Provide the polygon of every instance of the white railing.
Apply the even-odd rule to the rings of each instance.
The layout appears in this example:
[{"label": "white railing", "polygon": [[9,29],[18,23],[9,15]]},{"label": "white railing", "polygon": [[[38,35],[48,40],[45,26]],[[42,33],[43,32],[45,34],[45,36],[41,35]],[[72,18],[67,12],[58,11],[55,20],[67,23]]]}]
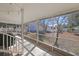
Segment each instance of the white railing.
[{"label": "white railing", "polygon": [[16,38],[18,37],[14,36],[4,33],[1,32],[0,34],[3,36],[2,39],[2,48],[0,50],[1,51],[4,53],[5,56],[6,50],[8,54],[9,53],[12,55],[17,55],[22,54],[21,51],[22,53],[22,48],[21,48],[23,43],[20,42],[22,42],[21,39],[22,38]]},{"label": "white railing", "polygon": [[[34,56],[30,51],[30,50],[27,49],[28,48],[24,46],[22,40],[22,38],[18,36],[14,33],[10,33],[15,35],[11,35],[4,32],[0,32],[0,33],[2,36],[2,47],[1,45],[2,49],[1,47],[0,52],[1,52],[5,53],[2,55],[5,56],[7,52],[8,55],[8,53],[13,56],[18,55],[23,55],[21,56],[25,55],[26,50],[28,51],[27,56],[29,53]],[[23,54],[23,50],[24,48],[24,52]],[[20,34],[21,34],[21,33],[20,32]]]}]

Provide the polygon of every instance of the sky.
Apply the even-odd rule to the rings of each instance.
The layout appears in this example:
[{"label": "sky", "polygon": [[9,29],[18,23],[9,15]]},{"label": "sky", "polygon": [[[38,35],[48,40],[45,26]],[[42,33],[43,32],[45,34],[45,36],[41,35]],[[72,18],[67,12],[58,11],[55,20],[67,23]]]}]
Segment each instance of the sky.
[{"label": "sky", "polygon": [[[41,23],[43,23],[49,26],[52,26],[57,24],[57,19],[56,21],[57,17],[56,19],[51,19],[53,20],[47,19],[45,19],[41,20]],[[63,25],[63,24],[67,25],[68,24],[68,20],[67,17],[63,16],[60,16],[58,20],[58,23]],[[64,18],[64,19],[63,20],[63,18]]]}]

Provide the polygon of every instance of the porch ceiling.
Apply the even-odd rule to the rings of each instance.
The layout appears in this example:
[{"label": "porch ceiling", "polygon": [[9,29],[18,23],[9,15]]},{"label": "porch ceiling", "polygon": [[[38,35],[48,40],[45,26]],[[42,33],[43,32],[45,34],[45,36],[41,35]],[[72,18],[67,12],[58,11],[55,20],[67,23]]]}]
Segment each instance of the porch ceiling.
[{"label": "porch ceiling", "polygon": [[20,24],[21,22],[20,8],[24,8],[24,23],[31,21],[36,20],[43,18],[52,17],[56,15],[62,14],[68,12],[76,10],[79,10],[79,4],[77,3],[39,3],[33,4],[35,3],[22,3],[24,4],[20,3],[19,4],[17,3],[0,3],[0,22],[3,22],[16,24]]}]

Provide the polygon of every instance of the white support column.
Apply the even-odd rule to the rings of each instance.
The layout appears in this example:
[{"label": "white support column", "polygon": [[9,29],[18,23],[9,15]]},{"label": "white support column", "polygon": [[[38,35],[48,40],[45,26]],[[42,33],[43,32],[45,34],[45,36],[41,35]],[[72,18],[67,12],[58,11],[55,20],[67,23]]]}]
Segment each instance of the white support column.
[{"label": "white support column", "polygon": [[[8,49],[8,35],[5,36],[7,36],[6,41],[7,39],[7,51]],[[6,26],[6,35],[8,31],[7,32],[8,27],[7,29],[7,23]]]},{"label": "white support column", "polygon": [[21,34],[22,46],[22,55],[24,52],[23,42],[24,44],[23,40],[24,38],[23,34],[24,30],[23,26],[24,14],[24,10],[25,9],[21,8]]},{"label": "white support column", "polygon": [[[16,50],[18,54],[18,45],[17,40],[19,39],[15,38]],[[17,24],[16,27],[16,36],[18,34],[17,29]]]},{"label": "white support column", "polygon": [[39,40],[39,19],[36,24],[36,28],[37,38],[37,44]]}]

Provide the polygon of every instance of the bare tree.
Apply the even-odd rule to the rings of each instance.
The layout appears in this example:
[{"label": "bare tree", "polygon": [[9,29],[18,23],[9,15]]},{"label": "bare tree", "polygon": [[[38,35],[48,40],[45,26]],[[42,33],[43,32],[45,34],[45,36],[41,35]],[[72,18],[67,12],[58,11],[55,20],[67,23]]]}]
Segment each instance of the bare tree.
[{"label": "bare tree", "polygon": [[57,24],[57,29],[56,36],[56,40],[54,44],[54,45],[58,47],[59,46],[58,43],[59,31],[58,26],[58,22],[59,18],[60,17],[56,18]]},{"label": "bare tree", "polygon": [[[58,42],[59,37],[58,39],[59,36],[60,31],[61,32],[63,28],[61,28],[63,21],[66,17],[65,15],[64,17],[60,16],[56,18],[57,23],[56,21],[57,25],[57,29],[56,34],[56,40],[54,44],[55,46],[59,47]],[[60,24],[59,22],[60,18],[61,17],[63,18],[60,20],[62,20]]]}]

